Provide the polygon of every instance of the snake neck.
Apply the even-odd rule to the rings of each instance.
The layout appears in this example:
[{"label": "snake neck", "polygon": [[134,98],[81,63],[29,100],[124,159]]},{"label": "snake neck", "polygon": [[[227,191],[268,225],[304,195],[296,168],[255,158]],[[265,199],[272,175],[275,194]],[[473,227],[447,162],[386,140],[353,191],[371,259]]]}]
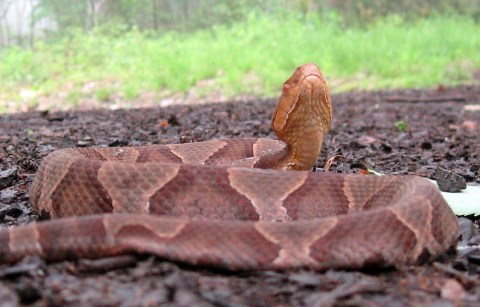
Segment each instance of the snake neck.
[{"label": "snake neck", "polygon": [[306,138],[300,139],[293,144],[285,144],[284,148],[261,156],[259,160],[255,164],[255,168],[279,169],[284,170],[298,170],[302,171],[309,170],[315,165],[321,149],[323,138],[324,137],[319,135],[315,138]]},{"label": "snake neck", "polygon": [[286,145],[285,150],[281,152],[279,159],[279,168],[286,170],[310,170],[315,164],[320,153],[321,148],[323,140],[323,136],[316,139],[304,139],[300,140],[293,145]]}]

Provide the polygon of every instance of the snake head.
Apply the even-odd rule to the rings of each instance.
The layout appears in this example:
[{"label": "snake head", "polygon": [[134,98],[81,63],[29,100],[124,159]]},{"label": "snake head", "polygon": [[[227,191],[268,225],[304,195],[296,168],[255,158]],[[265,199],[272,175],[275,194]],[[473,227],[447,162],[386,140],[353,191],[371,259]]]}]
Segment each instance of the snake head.
[{"label": "snake head", "polygon": [[321,72],[316,64],[312,63],[307,63],[297,68],[291,77],[284,83],[282,93],[272,119],[272,127],[278,138],[291,145],[299,138],[304,137],[308,134],[318,134],[322,141],[324,135],[328,132],[332,119],[332,108],[331,101],[327,85]]}]

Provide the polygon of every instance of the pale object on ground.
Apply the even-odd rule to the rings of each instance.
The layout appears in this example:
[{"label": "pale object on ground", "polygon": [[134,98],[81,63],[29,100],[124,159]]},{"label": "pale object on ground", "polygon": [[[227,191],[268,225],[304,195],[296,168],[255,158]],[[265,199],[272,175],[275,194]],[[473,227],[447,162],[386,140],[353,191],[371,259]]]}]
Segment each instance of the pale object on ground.
[{"label": "pale object on ground", "polygon": [[464,106],[464,110],[469,111],[480,111],[480,105],[472,104],[468,105],[466,105]]},{"label": "pale object on ground", "polygon": [[[442,195],[452,209],[456,215],[472,215],[472,214],[476,216],[480,215],[480,186],[475,186],[467,185],[466,189],[456,193],[445,192],[441,192]],[[435,180],[429,180],[436,185],[437,185]]]}]

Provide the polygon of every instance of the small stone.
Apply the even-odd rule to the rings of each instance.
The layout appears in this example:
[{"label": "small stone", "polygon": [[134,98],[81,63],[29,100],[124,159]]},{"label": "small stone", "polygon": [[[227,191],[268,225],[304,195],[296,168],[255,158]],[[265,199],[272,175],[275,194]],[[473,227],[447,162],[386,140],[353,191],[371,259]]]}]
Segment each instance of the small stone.
[{"label": "small stone", "polygon": [[17,176],[17,170],[16,168],[13,168],[2,171],[0,171],[0,189],[3,189],[12,185]]},{"label": "small stone", "polygon": [[9,187],[0,191],[0,202],[2,202],[8,204],[12,203],[15,199],[17,193],[15,189],[13,187]]},{"label": "small stone", "polygon": [[91,143],[90,141],[85,141],[81,140],[83,141],[78,141],[76,145],[78,147],[87,147],[92,144]]},{"label": "small stone", "polygon": [[459,192],[467,187],[465,179],[461,176],[453,172],[437,167],[435,174],[435,178],[439,187],[441,191],[448,192]]}]

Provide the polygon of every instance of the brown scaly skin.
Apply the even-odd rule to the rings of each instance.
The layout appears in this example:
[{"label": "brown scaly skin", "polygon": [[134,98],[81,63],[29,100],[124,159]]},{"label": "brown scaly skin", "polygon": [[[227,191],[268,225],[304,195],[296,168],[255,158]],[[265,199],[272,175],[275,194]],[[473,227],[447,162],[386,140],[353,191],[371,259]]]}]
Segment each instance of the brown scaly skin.
[{"label": "brown scaly skin", "polygon": [[332,120],[332,109],[331,100],[326,82],[323,77],[316,64],[310,63],[298,67],[291,77],[284,84],[282,94],[275,112],[272,119],[272,128],[278,138],[287,144],[286,150],[282,154],[275,168],[279,169],[298,170],[310,170],[315,163],[319,155],[324,137],[330,128]]},{"label": "brown scaly skin", "polygon": [[371,176],[300,171],[290,172],[261,168],[307,170],[314,164],[332,119],[331,103],[325,81],[315,64],[305,64],[297,69],[286,83],[272,122],[275,133],[284,142],[268,139],[228,139],[194,143],[115,148],[69,148],[55,151],[46,157],[38,169],[30,190],[30,200],[36,211],[59,219],[0,230],[0,262],[15,262],[28,255],[36,255],[51,262],[69,258],[98,258],[131,253],[151,253],[166,260],[233,270],[280,270],[306,268],[318,270],[412,265],[439,256],[455,243],[458,231],[456,218],[436,187],[426,180],[415,176]]}]

